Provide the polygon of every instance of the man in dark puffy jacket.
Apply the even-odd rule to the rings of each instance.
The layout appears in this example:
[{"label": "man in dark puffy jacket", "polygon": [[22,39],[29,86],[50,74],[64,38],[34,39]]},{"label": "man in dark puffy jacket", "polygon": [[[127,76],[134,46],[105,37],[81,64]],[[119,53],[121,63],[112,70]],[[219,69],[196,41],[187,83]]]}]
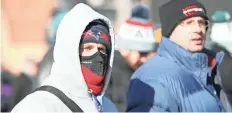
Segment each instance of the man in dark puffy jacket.
[{"label": "man in dark puffy jacket", "polygon": [[221,112],[225,110],[219,97],[220,89],[213,80],[218,72],[218,66],[222,61],[224,54],[223,52],[216,53],[204,48],[204,44],[209,21],[206,10],[202,4],[195,0],[171,0],[171,1],[161,6],[159,11],[162,29],[162,38],[156,55],[139,68],[134,74],[131,79],[127,97],[128,104],[127,109],[128,112],[156,112],[154,111],[163,112],[161,111],[170,112]]}]

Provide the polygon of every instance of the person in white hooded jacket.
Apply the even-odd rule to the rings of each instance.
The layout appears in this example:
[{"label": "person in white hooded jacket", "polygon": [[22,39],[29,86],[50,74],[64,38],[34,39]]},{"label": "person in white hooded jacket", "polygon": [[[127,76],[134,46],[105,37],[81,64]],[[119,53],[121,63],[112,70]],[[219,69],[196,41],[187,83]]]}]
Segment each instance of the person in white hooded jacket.
[{"label": "person in white hooded jacket", "polygon": [[[60,24],[57,32],[55,45],[54,50],[54,60],[50,74],[41,87],[46,86],[53,87],[59,90],[76,104],[80,108],[82,112],[117,112],[115,105],[107,98],[103,96],[105,92],[110,79],[114,53],[114,35],[113,28],[109,19],[102,15],[96,12],[88,6],[82,3],[78,4],[66,14]],[[72,112],[72,110],[60,99],[56,96],[50,92],[42,90],[37,90],[27,96],[15,106],[11,112],[13,113],[18,112]]]}]

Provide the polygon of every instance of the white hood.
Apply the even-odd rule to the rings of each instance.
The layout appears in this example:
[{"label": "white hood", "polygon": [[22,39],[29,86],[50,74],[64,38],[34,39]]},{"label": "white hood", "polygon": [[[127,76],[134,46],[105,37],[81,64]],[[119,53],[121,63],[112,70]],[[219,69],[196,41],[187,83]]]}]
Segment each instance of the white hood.
[{"label": "white hood", "polygon": [[81,37],[82,34],[88,24],[93,21],[97,19],[100,19],[107,23],[110,29],[109,28],[110,33],[112,46],[111,49],[110,59],[109,66],[105,80],[105,84],[102,92],[101,93],[103,96],[106,89],[110,79],[113,61],[114,51],[114,37],[113,28],[109,19],[102,15],[94,11],[88,6],[84,4],[80,4],[76,5],[73,9],[66,14],[60,24],[57,32],[55,45],[54,50],[54,62],[52,67],[50,76],[46,79],[44,84],[42,85],[51,85],[56,87],[62,91],[68,96],[72,95],[72,97],[84,97],[88,96],[88,89],[81,70],[79,58],[79,45]]}]

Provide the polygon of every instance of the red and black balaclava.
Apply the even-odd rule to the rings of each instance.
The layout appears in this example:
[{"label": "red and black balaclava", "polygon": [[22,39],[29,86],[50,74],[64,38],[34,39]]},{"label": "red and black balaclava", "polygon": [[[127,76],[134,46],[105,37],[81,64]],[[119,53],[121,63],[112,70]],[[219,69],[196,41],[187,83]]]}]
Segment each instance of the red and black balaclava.
[{"label": "red and black balaclava", "polygon": [[[106,73],[111,50],[111,45],[109,29],[107,25],[107,24],[100,20],[96,20],[92,22],[86,27],[86,29],[83,34],[82,37],[80,44],[91,42],[103,44],[106,48],[107,51],[106,54],[99,51],[90,56],[80,56],[81,67],[83,75],[88,87],[92,92],[95,95],[99,94],[102,90],[104,86],[104,80]],[[81,49],[80,52],[82,51]]]}]

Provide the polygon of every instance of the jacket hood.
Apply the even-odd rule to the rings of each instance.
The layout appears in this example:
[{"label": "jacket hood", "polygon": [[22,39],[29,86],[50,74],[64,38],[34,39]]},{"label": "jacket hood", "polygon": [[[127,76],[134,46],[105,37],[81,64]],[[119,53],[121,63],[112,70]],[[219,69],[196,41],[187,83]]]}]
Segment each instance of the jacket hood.
[{"label": "jacket hood", "polygon": [[114,53],[114,37],[113,28],[109,19],[93,10],[88,6],[82,3],[78,4],[65,15],[58,28],[56,36],[56,40],[53,54],[54,58],[54,62],[52,66],[51,73],[47,81],[46,79],[44,85],[51,85],[56,87],[65,93],[66,92],[77,97],[81,97],[89,95],[88,94],[88,89],[81,70],[79,56],[79,45],[81,38],[82,35],[87,25],[91,22],[99,19],[106,23],[108,25],[110,33],[111,39],[111,44],[112,44],[110,57],[109,60],[109,67],[107,71],[107,74],[105,78],[105,82],[104,87],[100,95],[104,95],[104,93],[106,89],[110,79]]},{"label": "jacket hood", "polygon": [[[224,56],[224,52],[223,51],[217,52],[212,51],[205,48],[202,52],[191,52],[183,48],[172,41],[165,37],[164,36],[161,40],[157,54],[163,56],[167,57],[166,58],[170,59],[175,62],[186,68],[188,70],[195,73],[199,73],[200,72],[204,69],[208,69],[209,57],[212,57],[216,59],[216,61],[213,65],[212,68],[216,68],[217,66],[221,64],[222,61]],[[200,75],[200,79],[201,77],[205,83],[206,79],[207,76],[199,74],[195,74],[197,75]]]},{"label": "jacket hood", "polygon": [[199,70],[203,68],[208,67],[208,57],[211,56],[217,59],[218,64],[220,64],[223,58],[224,54],[224,52],[216,52],[209,50],[205,48],[204,48],[202,52],[191,52],[185,49],[178,45],[174,42],[169,40],[168,38],[164,37],[162,37],[161,41],[159,46],[158,53],[159,54],[166,56],[170,56],[168,57],[174,60],[174,61],[178,61],[179,63],[184,65],[189,69],[193,71],[194,70]]}]

